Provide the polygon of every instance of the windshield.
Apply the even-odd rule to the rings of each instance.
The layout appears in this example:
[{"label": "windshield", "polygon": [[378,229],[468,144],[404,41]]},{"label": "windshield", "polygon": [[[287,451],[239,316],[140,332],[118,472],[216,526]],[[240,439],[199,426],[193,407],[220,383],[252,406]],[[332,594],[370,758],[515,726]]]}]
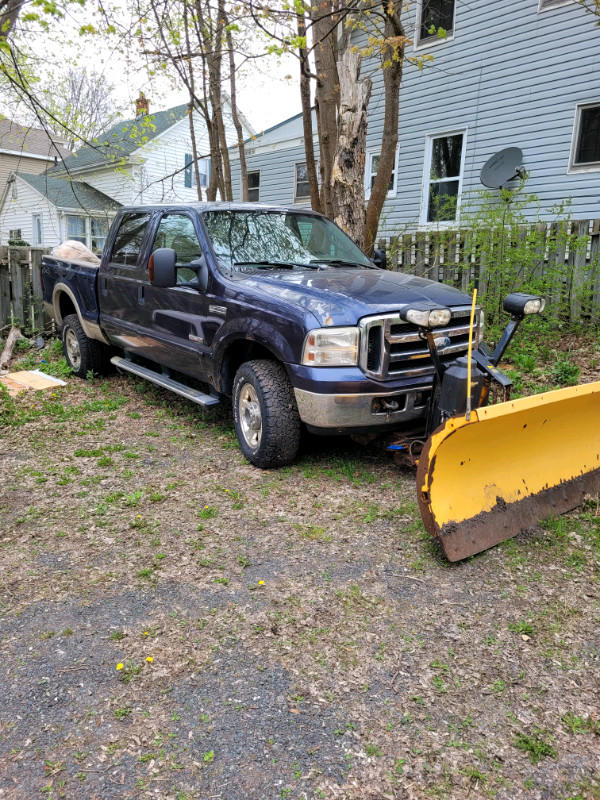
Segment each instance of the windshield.
[{"label": "windshield", "polygon": [[259,210],[248,211],[225,210],[207,212],[202,215],[216,255],[222,267],[239,271],[252,271],[259,268],[318,268],[322,266],[353,266],[368,268],[374,266],[348,236],[329,220],[320,216],[291,212]]}]

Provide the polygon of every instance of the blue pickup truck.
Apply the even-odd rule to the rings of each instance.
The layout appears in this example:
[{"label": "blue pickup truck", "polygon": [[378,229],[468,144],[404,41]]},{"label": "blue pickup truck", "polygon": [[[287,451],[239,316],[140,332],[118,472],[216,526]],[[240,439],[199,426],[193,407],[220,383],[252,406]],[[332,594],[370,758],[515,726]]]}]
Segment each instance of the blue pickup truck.
[{"label": "blue pickup truck", "polygon": [[[436,358],[447,365],[468,350],[470,298],[454,288],[426,279],[387,270],[373,262],[329,219],[305,209],[249,204],[200,203],[191,205],[140,206],[122,209],[112,224],[99,266],[47,256],[43,258],[42,276],[45,305],[61,330],[66,360],[78,376],[101,371],[111,361],[119,370],[133,373],[208,408],[231,397],[236,431],[243,454],[255,465],[268,469],[291,462],[297,453],[303,425],[313,433],[371,434],[414,427],[425,419],[436,368],[420,323],[423,315],[436,315]],[[476,319],[476,343],[482,340],[483,319],[478,309]]]}]

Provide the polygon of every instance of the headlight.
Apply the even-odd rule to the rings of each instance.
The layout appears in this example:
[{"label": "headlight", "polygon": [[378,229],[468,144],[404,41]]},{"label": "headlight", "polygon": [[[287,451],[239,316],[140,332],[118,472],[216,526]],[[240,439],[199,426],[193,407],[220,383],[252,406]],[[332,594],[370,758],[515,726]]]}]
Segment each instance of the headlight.
[{"label": "headlight", "polygon": [[526,315],[541,313],[545,307],[545,300],[543,297],[521,293],[512,293],[505,298],[503,306],[505,311],[516,317],[521,318]]},{"label": "headlight", "polygon": [[356,327],[333,328],[317,329],[309,332],[305,340],[302,358],[302,364],[313,366],[333,366],[356,365],[358,360],[358,347],[359,333]]},{"label": "headlight", "polygon": [[423,309],[409,308],[400,312],[400,316],[407,321],[424,328],[430,328],[443,326],[448,324],[451,319],[451,311],[446,308]]}]

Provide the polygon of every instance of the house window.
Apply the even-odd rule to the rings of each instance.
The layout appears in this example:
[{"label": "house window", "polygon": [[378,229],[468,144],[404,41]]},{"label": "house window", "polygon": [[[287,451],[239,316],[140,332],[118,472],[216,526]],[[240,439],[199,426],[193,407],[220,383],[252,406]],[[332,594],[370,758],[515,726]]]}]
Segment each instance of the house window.
[{"label": "house window", "polygon": [[572,4],[574,0],[539,0],[538,11],[542,11],[567,5]]},{"label": "house window", "polygon": [[457,217],[460,200],[460,195],[464,157],[465,134],[461,132],[428,137],[425,168],[425,179],[423,212],[424,222],[443,222],[454,221]]},{"label": "house window", "polygon": [[42,234],[42,218],[41,214],[33,214],[32,217],[32,236],[33,246],[42,246],[43,235]]},{"label": "house window", "polygon": [[[367,154],[367,165],[368,167],[366,175],[365,195],[368,198],[374,185],[375,180],[379,168],[380,156],[373,154]],[[397,171],[398,153],[396,150],[393,172],[392,172],[388,186],[387,196],[388,198],[396,196],[396,181]]]},{"label": "house window", "polygon": [[295,164],[295,200],[302,200],[310,198],[310,187],[308,173],[307,164],[304,162]]},{"label": "house window", "polygon": [[14,240],[22,240],[22,230],[20,229],[11,229],[9,232],[9,238],[11,241]]},{"label": "house window", "polygon": [[585,169],[600,169],[600,103],[577,105],[571,160],[571,167]]},{"label": "house window", "polygon": [[91,218],[91,248],[93,252],[100,252],[103,250],[108,232],[109,224],[107,220],[101,219]]},{"label": "house window", "polygon": [[87,246],[86,227],[85,217],[73,215],[66,215],[67,233],[67,239],[77,241]]},{"label": "house window", "polygon": [[[197,186],[196,179],[196,172],[192,154],[186,154],[185,157],[184,184],[186,188],[194,188]],[[202,158],[197,160],[199,177],[201,187],[206,188],[208,184],[210,169],[210,158]]]},{"label": "house window", "polygon": [[455,0],[421,0],[419,11],[418,33],[417,44],[438,40],[442,40],[453,33],[455,9]]},{"label": "house window", "polygon": [[259,202],[260,188],[260,171],[255,171],[253,172],[248,172],[247,179],[248,177],[248,200],[251,202]]}]

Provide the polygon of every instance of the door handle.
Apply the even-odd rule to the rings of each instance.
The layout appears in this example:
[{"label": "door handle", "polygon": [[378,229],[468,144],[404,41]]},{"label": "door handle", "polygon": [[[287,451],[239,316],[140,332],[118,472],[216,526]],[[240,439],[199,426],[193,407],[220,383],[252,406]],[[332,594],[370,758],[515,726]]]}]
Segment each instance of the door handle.
[{"label": "door handle", "polygon": [[107,278],[103,276],[100,280],[100,285],[101,291],[103,295],[107,295],[108,291],[108,285]]},{"label": "door handle", "polygon": [[138,285],[138,303],[141,305],[145,303],[144,290],[144,286],[145,285],[142,284]]}]

